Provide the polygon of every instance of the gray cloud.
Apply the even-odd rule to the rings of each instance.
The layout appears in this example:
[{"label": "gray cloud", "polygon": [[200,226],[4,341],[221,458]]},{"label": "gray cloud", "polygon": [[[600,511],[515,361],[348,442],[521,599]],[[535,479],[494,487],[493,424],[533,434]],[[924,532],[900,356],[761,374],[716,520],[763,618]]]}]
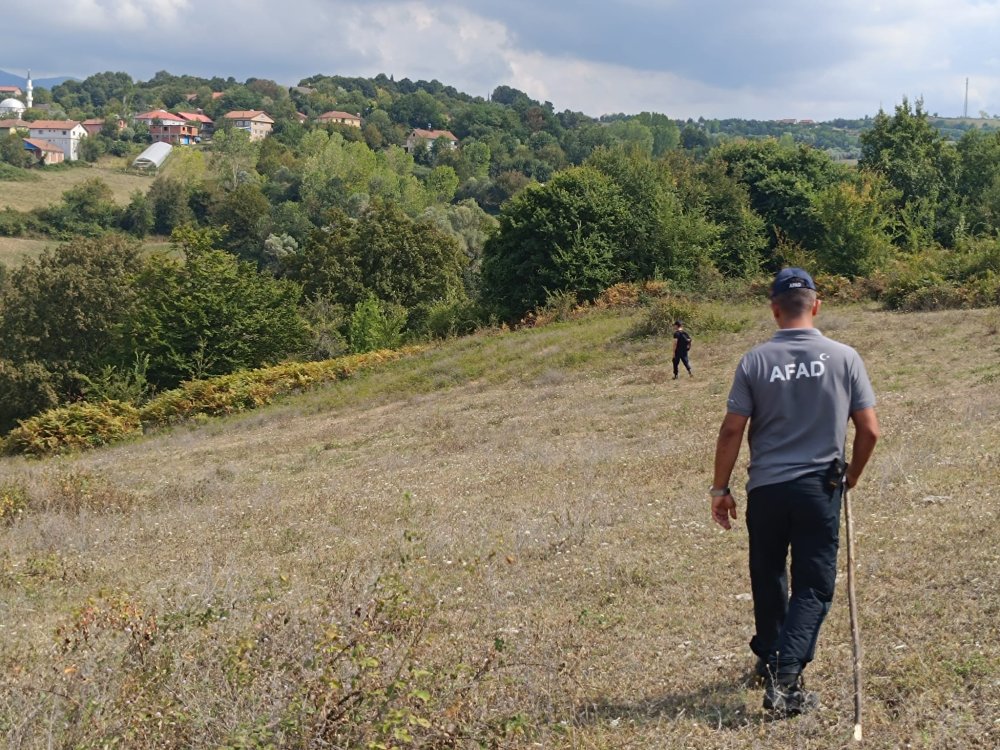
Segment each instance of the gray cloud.
[{"label": "gray cloud", "polygon": [[431,0],[367,2],[340,0],[248,0],[238,5],[210,0],[51,0],[41,25],[37,7],[26,0],[15,0],[4,14],[8,40],[0,54],[0,69],[80,76],[105,70],[123,70],[143,80],[159,70],[208,76],[265,77],[287,84],[317,73],[369,76],[381,72],[401,77],[435,79],[480,96],[503,82],[562,107],[591,112],[657,110],[676,116],[811,117],[815,119],[872,114],[880,104],[888,108],[904,96],[924,96],[929,110],[953,115],[961,111],[965,75],[970,77],[970,111],[1000,112],[1000,55],[994,43],[1000,36],[1000,4],[975,0],[850,0],[804,3],[787,0],[622,0],[618,2],[510,0],[504,3],[469,0],[461,4]]}]

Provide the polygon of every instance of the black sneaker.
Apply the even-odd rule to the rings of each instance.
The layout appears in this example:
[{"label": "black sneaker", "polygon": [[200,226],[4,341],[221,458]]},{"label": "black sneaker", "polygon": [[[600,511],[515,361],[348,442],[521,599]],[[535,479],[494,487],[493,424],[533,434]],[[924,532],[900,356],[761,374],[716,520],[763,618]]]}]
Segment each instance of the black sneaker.
[{"label": "black sneaker", "polygon": [[811,712],[820,706],[818,693],[806,690],[800,673],[793,681],[789,682],[785,680],[767,680],[762,707],[778,716],[783,717],[795,716]]}]

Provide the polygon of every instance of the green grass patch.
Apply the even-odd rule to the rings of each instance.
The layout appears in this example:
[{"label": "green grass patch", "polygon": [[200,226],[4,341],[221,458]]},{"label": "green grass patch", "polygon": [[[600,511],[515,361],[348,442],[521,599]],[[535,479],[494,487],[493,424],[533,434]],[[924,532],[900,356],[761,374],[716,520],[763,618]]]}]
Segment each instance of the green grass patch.
[{"label": "green grass patch", "polygon": [[8,164],[4,162],[0,162],[0,181],[7,182],[26,182],[37,181],[41,179],[37,173]]}]

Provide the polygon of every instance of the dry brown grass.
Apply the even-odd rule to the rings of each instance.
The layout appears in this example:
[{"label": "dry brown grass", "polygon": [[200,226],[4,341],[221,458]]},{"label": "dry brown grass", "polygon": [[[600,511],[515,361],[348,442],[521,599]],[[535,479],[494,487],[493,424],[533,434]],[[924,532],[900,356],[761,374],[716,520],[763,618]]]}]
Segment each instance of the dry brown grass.
[{"label": "dry brown grass", "polygon": [[41,240],[20,238],[0,237],[0,262],[10,268],[21,265],[24,261],[39,256],[45,249],[56,246],[58,242],[54,240]]},{"label": "dry brown grass", "polygon": [[[749,331],[694,339],[694,379],[670,380],[669,340],[627,338],[637,316],[606,313],[515,334],[466,338],[380,372],[247,415],[185,427],[139,442],[68,459],[0,461],[5,480],[26,488],[30,505],[13,526],[0,529],[0,682],[0,727],[13,747],[94,746],[114,736],[130,747],[320,746],[317,725],[300,718],[322,681],[324,632],[335,621],[358,629],[379,600],[376,577],[398,579],[405,593],[385,599],[419,615],[419,629],[401,614],[380,616],[369,637],[386,665],[420,662],[432,676],[420,678],[401,668],[406,686],[428,679],[433,697],[422,709],[449,732],[438,746],[466,746],[486,736],[498,747],[651,748],[835,748],[849,746],[852,702],[846,598],[840,589],[808,676],[826,704],[818,714],[785,722],[766,722],[749,676],[752,621],[744,530],[724,533],[711,525],[706,496],[714,442],[733,368],[742,351],[771,332],[765,309],[752,309]],[[897,316],[854,307],[823,310],[823,329],[863,352],[879,396],[884,438],[854,499],[867,699],[866,748],[993,748],[1000,745],[1000,599],[994,576],[1000,557],[997,533],[1000,346],[996,310]],[[95,502],[57,491],[67,476],[90,483]]]},{"label": "dry brown grass", "polygon": [[124,173],[125,159],[106,158],[89,167],[83,166],[71,169],[39,170],[35,172],[40,179],[21,182],[0,182],[0,208],[7,207],[22,211],[47,206],[59,202],[64,192],[88,179],[98,177],[110,186],[117,204],[126,205],[135,190],[147,191],[153,177]]}]

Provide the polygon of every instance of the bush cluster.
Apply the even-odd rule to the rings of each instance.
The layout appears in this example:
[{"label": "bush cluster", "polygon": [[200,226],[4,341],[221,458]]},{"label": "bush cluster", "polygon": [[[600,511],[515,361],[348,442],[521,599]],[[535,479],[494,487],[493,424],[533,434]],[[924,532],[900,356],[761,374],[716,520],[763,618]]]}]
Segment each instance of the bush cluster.
[{"label": "bush cluster", "polygon": [[23,487],[18,484],[8,483],[1,483],[0,488],[0,525],[12,525],[24,512],[28,506],[28,496]]},{"label": "bush cluster", "polygon": [[81,402],[50,410],[24,421],[7,436],[2,445],[4,453],[39,456],[62,453],[105,445],[141,435],[143,429],[174,424],[197,415],[214,416],[236,413],[266,405],[279,396],[307,389],[322,383],[342,380],[356,373],[419,351],[421,347],[408,347],[393,351],[383,350],[318,362],[292,363],[240,372],[220,377],[186,382],[179,387],[162,393],[140,408],[113,400],[96,403]]},{"label": "bush cluster", "polygon": [[82,402],[50,410],[23,421],[20,426],[11,431],[3,442],[4,452],[8,454],[16,453],[39,456],[97,447],[140,435],[142,430],[138,409],[133,406],[115,401],[107,401],[99,404]]},{"label": "bush cluster", "polygon": [[750,322],[744,317],[737,318],[726,314],[716,305],[698,302],[682,297],[669,296],[653,301],[643,316],[632,328],[629,333],[634,337],[663,336],[672,334],[674,322],[679,320],[683,322],[686,330],[694,336],[716,333],[737,332],[744,330]]}]

